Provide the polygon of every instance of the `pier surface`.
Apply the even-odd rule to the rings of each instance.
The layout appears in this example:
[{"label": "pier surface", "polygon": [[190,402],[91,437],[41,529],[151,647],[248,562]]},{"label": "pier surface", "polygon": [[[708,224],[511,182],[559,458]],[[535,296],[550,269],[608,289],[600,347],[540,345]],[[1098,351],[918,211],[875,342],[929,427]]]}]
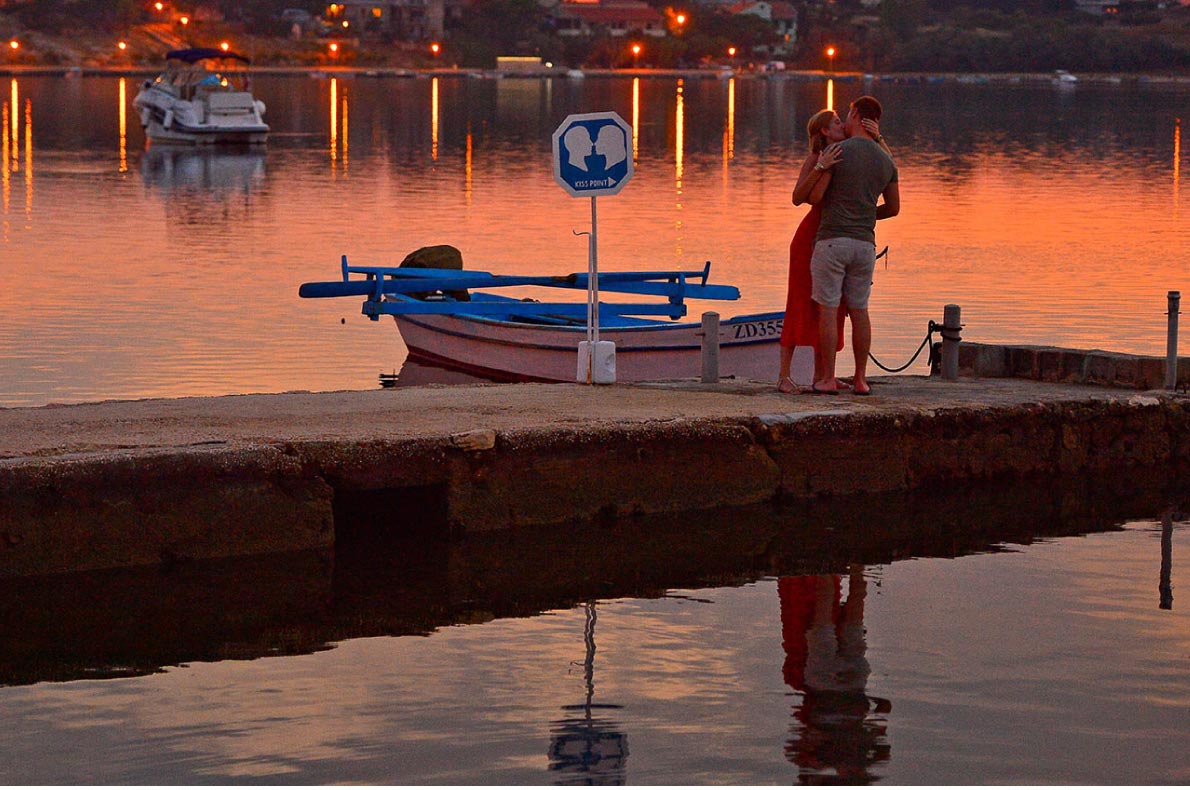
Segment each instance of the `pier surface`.
[{"label": "pier surface", "polygon": [[669,513],[768,501],[913,490],[930,485],[1046,474],[1078,474],[1183,462],[1190,459],[1190,398],[1175,393],[1006,379],[875,378],[871,397],[778,394],[771,384],[750,382],[636,384],[599,387],[564,384],[484,385],[109,402],[0,411],[0,577],[147,565],[183,558],[216,558],[333,546],[337,511],[363,504],[391,508],[393,530],[431,522],[453,535],[652,513]]}]

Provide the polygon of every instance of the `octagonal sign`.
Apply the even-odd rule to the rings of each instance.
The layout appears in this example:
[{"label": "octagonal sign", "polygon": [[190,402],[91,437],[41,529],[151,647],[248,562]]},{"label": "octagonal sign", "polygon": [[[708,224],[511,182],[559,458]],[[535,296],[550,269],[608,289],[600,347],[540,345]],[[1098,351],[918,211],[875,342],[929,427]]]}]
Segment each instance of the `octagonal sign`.
[{"label": "octagonal sign", "polygon": [[615,112],[569,115],[552,135],[554,178],[572,197],[593,197],[617,194],[633,176],[632,141],[632,128]]}]

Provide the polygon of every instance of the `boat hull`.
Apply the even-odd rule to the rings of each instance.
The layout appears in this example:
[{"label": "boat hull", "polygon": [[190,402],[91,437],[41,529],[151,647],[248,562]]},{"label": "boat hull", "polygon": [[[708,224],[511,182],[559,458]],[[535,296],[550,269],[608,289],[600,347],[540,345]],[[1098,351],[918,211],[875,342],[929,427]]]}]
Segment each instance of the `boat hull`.
[{"label": "boat hull", "polygon": [[211,103],[219,100],[228,101],[218,94],[185,102],[149,84],[133,99],[147,137],[151,142],[201,146],[253,146],[266,144],[270,127],[263,121],[261,105],[248,94],[232,95],[232,105],[220,107]]},{"label": "boat hull", "polygon": [[144,127],[146,135],[150,141],[158,143],[202,146],[262,146],[267,143],[268,131],[248,130],[227,130],[195,129],[191,130],[174,128],[167,129],[158,122],[152,120]]},{"label": "boat hull", "polygon": [[[576,380],[578,343],[586,339],[585,327],[543,326],[461,315],[403,315],[394,317],[411,358],[504,381],[538,381],[571,382]],[[600,330],[600,339],[616,343],[616,380],[623,382],[657,381],[697,378],[701,373],[701,325],[697,323],[659,323],[646,326],[611,327]],[[776,380],[783,313],[773,312],[728,318],[719,324],[719,371],[721,377],[763,381]],[[810,348],[798,348],[794,356],[794,381],[809,383],[814,359]]]}]

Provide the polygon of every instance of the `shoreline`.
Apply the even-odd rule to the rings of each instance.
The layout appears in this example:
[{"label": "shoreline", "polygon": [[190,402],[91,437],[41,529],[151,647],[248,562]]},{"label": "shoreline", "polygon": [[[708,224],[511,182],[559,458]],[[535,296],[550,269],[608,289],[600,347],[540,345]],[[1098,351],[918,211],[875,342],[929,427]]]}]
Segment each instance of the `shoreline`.
[{"label": "shoreline", "polygon": [[[841,82],[863,82],[901,84],[1052,84],[1057,81],[1051,72],[891,72],[887,73],[829,72],[818,70],[760,71],[744,69],[657,69],[643,68],[621,69],[564,69],[510,70],[467,68],[418,69],[390,67],[322,66],[264,66],[252,66],[255,75],[393,79],[424,78],[534,79],[553,78],[573,79],[590,78],[721,79],[729,78],[803,82],[824,82],[831,79]],[[120,76],[152,77],[160,73],[161,67],[137,65],[133,66],[15,65],[0,65],[0,76],[50,76],[67,77]],[[1190,74],[1156,74],[1132,72],[1076,73],[1077,82],[1060,84],[1064,87],[1073,87],[1079,83],[1102,84],[1163,84],[1190,85]]]}]

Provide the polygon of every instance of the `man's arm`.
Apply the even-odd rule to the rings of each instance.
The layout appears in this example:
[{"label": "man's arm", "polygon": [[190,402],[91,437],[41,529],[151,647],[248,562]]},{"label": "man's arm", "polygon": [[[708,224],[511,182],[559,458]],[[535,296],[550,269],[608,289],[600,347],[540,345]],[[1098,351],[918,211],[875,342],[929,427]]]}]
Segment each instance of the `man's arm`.
[{"label": "man's arm", "polygon": [[900,208],[899,184],[895,180],[887,186],[882,194],[883,199],[883,203],[877,207],[876,218],[879,220],[898,216]]}]

